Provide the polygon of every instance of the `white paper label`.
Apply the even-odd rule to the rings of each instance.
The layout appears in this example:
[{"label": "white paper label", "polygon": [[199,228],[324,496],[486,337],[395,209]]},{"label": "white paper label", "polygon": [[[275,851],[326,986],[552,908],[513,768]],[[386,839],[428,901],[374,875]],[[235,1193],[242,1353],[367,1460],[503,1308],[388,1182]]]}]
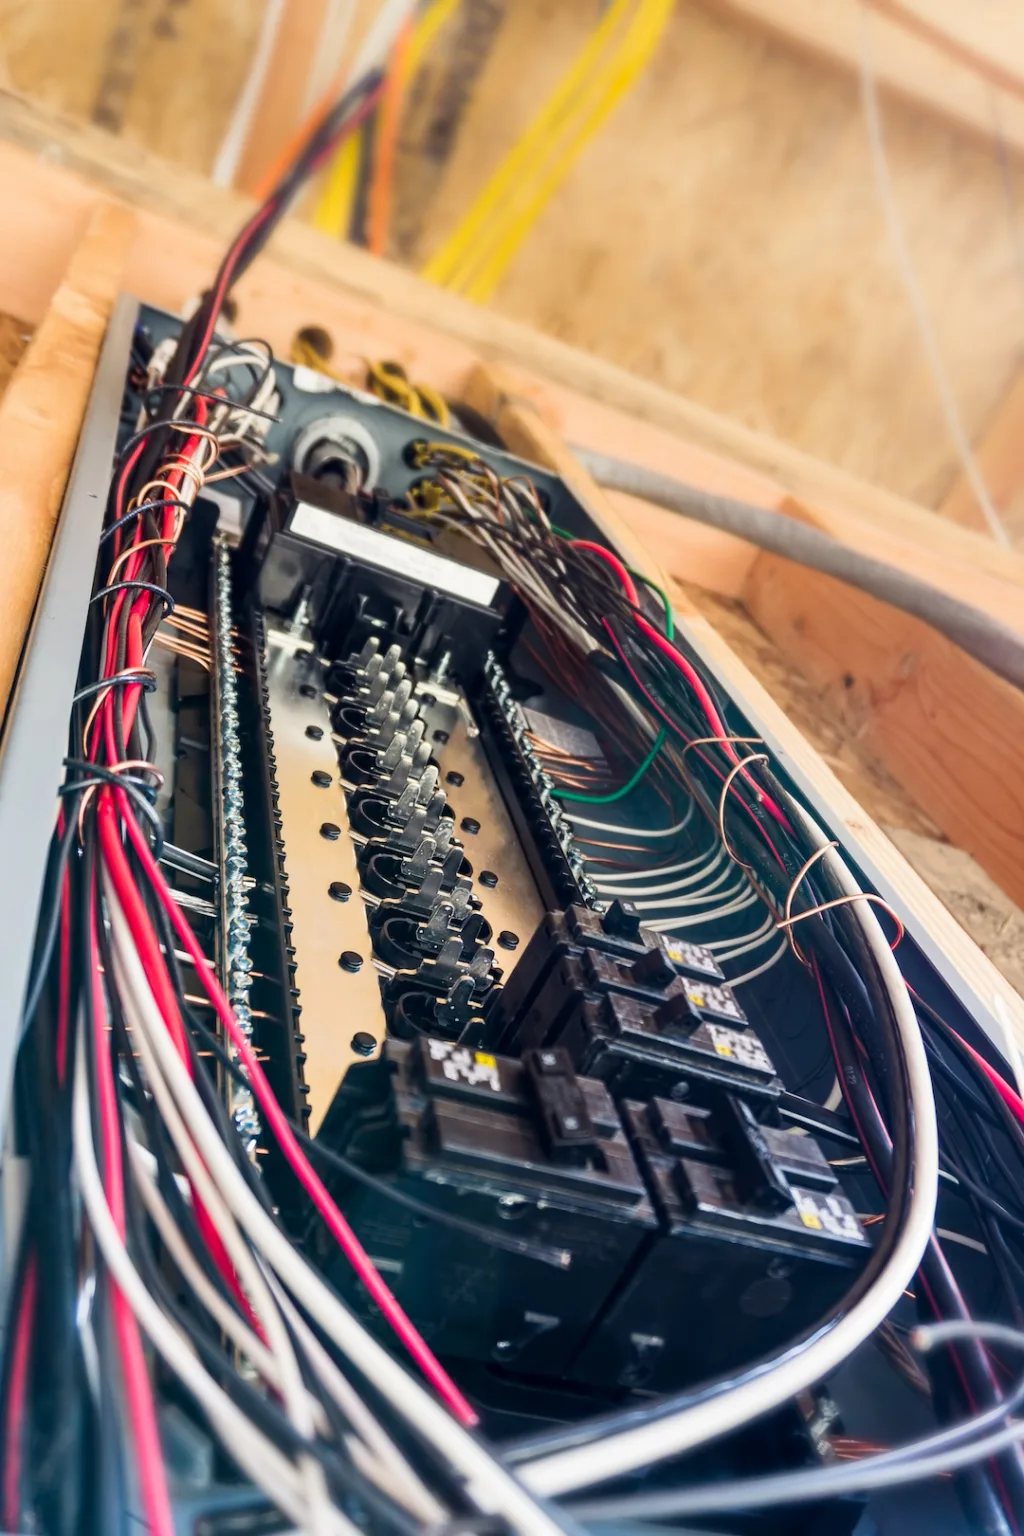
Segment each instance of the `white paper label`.
[{"label": "white paper label", "polygon": [[290,531],[340,553],[350,555],[376,567],[482,606],[491,605],[499,586],[498,578],[323,509],[301,502],[296,508],[289,525]]}]

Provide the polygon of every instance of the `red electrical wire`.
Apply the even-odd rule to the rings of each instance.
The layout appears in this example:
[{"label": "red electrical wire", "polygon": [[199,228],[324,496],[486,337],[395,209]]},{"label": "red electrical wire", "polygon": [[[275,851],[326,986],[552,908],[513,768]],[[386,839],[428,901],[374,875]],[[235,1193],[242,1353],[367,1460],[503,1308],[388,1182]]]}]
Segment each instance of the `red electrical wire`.
[{"label": "red electrical wire", "polygon": [[[841,1065],[833,1024],[818,962],[812,955],[811,965],[836,1066],[838,1079],[846,1106],[876,1182],[884,1194],[888,1193],[886,1183],[872,1155],[871,1148],[859,1119],[855,1102]],[[956,1305],[964,1318],[969,1319],[970,1314],[944,1253],[933,1233],[930,1243],[933,1260],[942,1267],[945,1280],[953,1294]],[[947,1347],[970,1413],[977,1413],[977,1404],[956,1344],[951,1343]],[[997,1485],[1006,1516],[1014,1532],[1018,1532],[1019,1526],[1014,1516],[1000,1467],[994,1460],[990,1465],[992,1476]],[[917,1276],[934,1316],[941,1320],[942,1314],[923,1269],[918,1269]],[[999,1390],[993,1368],[992,1355],[982,1343],[980,1350],[989,1379],[997,1395]],[[881,1132],[891,1149],[891,1141],[876,1105],[875,1112]],[[871,1085],[863,1078],[864,1089],[871,1102],[875,1103]]]},{"label": "red electrical wire", "polygon": [[[115,1278],[110,1276],[111,1305],[120,1354],[123,1384],[129,1412],[130,1431],[134,1440],[142,1498],[148,1525],[154,1536],[174,1536],[175,1527],[169,1495],[153,1396],[137,1319]],[[102,1141],[104,1186],[109,1211],[123,1243],[126,1236],[125,1205],[120,1127],[106,1025],[106,1008],[96,927],[96,888],[90,892],[90,936],[97,1105]]]},{"label": "red electrical wire", "polygon": [[[177,1001],[155,932],[139,892],[122,846],[114,800],[119,797],[121,817],[131,830],[135,825],[127,795],[122,791],[104,787],[100,792],[97,810],[97,820],[105,869],[111,878],[160,1013],[186,1069],[192,1074],[192,1060]],[[235,1296],[250,1323],[265,1341],[264,1329],[243,1288],[217,1229],[204,1204],[193,1187],[193,1206],[199,1228],[216,1266]]]},{"label": "red electrical wire", "polygon": [[3,1475],[3,1525],[12,1533],[21,1528],[21,1488],[22,1418],[27,1392],[32,1336],[35,1315],[38,1284],[38,1268],[34,1248],[27,1258],[12,1345],[5,1436]]},{"label": "red electrical wire", "polygon": [[423,1373],[460,1422],[469,1428],[479,1422],[475,1411],[441,1365],[378,1273],[356,1236],[308,1160],[278,1102],[249,1041],[238,1022],[189,925],[176,902],[135,818],[127,817],[126,826],[134,848],[181,941],[193,960],[196,972],[246,1070],[262,1113],[272,1128],[291,1167],[372,1298]]},{"label": "red electrical wire", "polygon": [[996,1068],[955,1031],[947,1026],[985,1075],[1021,1125],[1024,1126],[1024,1102],[1019,1095],[1006,1081]]},{"label": "red electrical wire", "polygon": [[[639,610],[640,602],[636,586],[625,564],[610,550],[595,542],[583,540],[573,540],[568,544],[571,548],[596,554],[614,570],[635,612],[634,617],[639,628],[685,676],[697,697],[701,707],[716,737],[721,738],[722,749],[735,765],[741,761],[728,737],[728,733],[711,696],[698,672],[671,641],[654,627]],[[744,770],[744,775],[759,800],[772,817],[789,832],[793,831],[791,824],[774,798],[754,784],[748,772]]]}]

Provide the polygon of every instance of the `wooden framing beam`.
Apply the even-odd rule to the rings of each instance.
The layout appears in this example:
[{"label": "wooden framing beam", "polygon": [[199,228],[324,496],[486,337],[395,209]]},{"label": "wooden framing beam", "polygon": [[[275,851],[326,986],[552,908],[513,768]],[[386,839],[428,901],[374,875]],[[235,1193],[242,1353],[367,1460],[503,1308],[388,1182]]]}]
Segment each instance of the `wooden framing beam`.
[{"label": "wooden framing beam", "polygon": [[[475,361],[500,363],[516,373],[520,393],[536,402],[568,441],[593,446],[704,487],[779,510],[789,496],[810,510],[815,521],[837,537],[978,601],[1007,622],[1024,626],[1018,587],[1024,580],[1024,556],[1008,553],[980,534],[937,519],[921,507],[563,343],[438,289],[412,274],[288,220],[240,291],[241,323],[267,338],[284,354],[296,329],[315,320],[332,331],[340,363],[348,357],[354,377],[370,354],[398,356],[409,369],[455,395]],[[144,299],[176,310],[205,286],[224,246],[251,210],[249,201],[96,131],[58,124],[10,93],[0,93],[0,154],[0,177],[17,216],[18,237],[0,248],[0,297],[8,311],[29,322],[38,321],[89,211],[104,196],[121,197],[137,209],[137,230],[125,281]],[[741,553],[716,544],[712,552],[719,582],[734,581]],[[19,247],[25,260],[7,259]],[[968,571],[972,591],[961,590]]]},{"label": "wooden framing beam", "polygon": [[927,625],[835,580],[763,552],[754,562],[744,585],[743,600],[752,617],[787,657],[825,695],[856,738],[864,743],[957,846],[967,850],[1018,904],[1024,903],[1024,785],[1017,767],[1024,753],[1024,694],[990,673]]},{"label": "wooden framing beam", "polygon": [[[999,135],[1007,147],[1017,154],[1024,152],[1024,60],[1016,59],[1004,48],[1000,59],[988,34],[970,30],[973,13],[992,10],[991,6],[959,6],[959,22],[930,20],[914,0],[868,0],[873,13],[870,19],[872,60],[878,83],[913,103],[988,141]],[[862,0],[701,0],[709,8],[765,30],[792,45],[845,70],[858,69]],[[1012,16],[1004,5],[1005,32],[1009,35]]]},{"label": "wooden framing beam", "polygon": [[106,326],[121,285],[121,273],[133,226],[132,213],[118,205],[101,204],[94,212],[50,304],[0,400],[0,537],[3,553],[0,563],[0,718],[5,710],[44,570]]}]

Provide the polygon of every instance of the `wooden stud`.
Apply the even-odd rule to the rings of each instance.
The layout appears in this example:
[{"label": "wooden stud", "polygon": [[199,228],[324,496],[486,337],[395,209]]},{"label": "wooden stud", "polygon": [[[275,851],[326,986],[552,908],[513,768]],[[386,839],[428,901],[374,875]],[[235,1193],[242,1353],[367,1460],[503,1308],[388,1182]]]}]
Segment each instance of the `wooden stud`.
[{"label": "wooden stud", "polygon": [[0,400],[0,655],[0,714],[6,705],[36,598],[89,394],[106,324],[119,290],[122,264],[133,229],[132,213],[117,204],[104,204],[95,211],[64,277]]},{"label": "wooden stud", "polygon": [[770,554],[761,553],[747,577],[742,598],[751,616],[787,657],[814,685],[822,689],[853,735],[865,744],[954,843],[968,851],[1015,901],[1024,903],[1024,783],[1018,770],[1024,751],[1024,694],[988,671],[927,625],[837,581]]},{"label": "wooden stud", "polygon": [[[1013,16],[1007,9],[1004,24],[1007,44],[998,63],[988,50],[964,42],[971,21],[951,31],[949,25],[928,24],[920,7],[907,5],[904,0],[871,0],[871,39],[873,67],[879,83],[914,103],[985,139],[994,139],[997,120],[1004,143],[1016,153],[1024,152],[1024,66],[1014,62],[1011,49]],[[704,0],[705,5],[768,31],[799,48],[848,70],[858,68],[862,0],[721,0]],[[959,7],[961,18],[992,7]]]}]

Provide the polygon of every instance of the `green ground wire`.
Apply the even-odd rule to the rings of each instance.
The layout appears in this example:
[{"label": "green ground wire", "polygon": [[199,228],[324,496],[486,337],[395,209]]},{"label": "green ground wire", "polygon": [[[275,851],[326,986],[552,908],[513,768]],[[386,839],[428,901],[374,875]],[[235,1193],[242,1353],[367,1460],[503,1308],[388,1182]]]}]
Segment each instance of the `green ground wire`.
[{"label": "green ground wire", "polygon": [[592,804],[608,804],[619,800],[628,794],[640,781],[653,763],[666,737],[666,728],[662,726],[654,743],[647,756],[628,781],[618,790],[608,794],[595,796],[576,794],[568,794],[557,790],[553,792],[561,799]]}]

